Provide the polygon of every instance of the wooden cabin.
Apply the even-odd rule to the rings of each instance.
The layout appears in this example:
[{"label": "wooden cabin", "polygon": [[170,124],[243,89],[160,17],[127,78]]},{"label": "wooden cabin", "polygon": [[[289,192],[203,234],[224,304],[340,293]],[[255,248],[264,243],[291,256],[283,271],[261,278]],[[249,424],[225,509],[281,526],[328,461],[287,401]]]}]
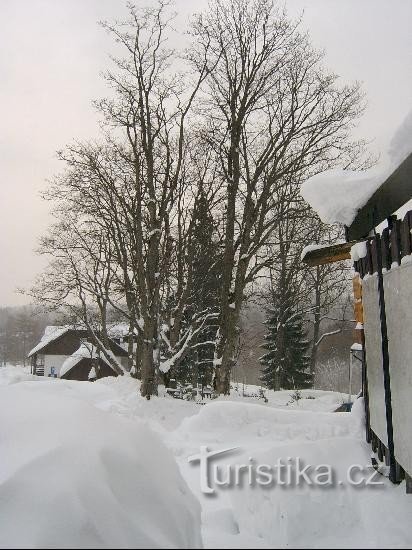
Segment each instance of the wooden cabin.
[{"label": "wooden cabin", "polygon": [[352,251],[354,272],[354,295],[355,315],[358,322],[358,333],[363,352],[363,390],[367,426],[366,439],[371,445],[379,460],[387,464],[391,481],[397,483],[406,478],[406,492],[412,493],[412,312],[410,305],[412,300],[412,209],[400,219],[395,213],[412,199],[412,154],[410,154],[382,184],[359,211],[350,226],[346,227],[346,243],[320,248],[309,248],[302,261],[313,266],[351,258]]},{"label": "wooden cabin", "polygon": [[[95,378],[100,378],[108,376],[115,376],[119,375],[102,353],[98,353],[96,349],[90,342],[87,330],[68,326],[47,326],[41,340],[30,352],[28,356],[31,362],[31,371],[34,375],[75,380],[89,380],[91,371],[95,373]],[[127,350],[110,337],[110,347],[109,351],[123,367],[127,368]]]}]

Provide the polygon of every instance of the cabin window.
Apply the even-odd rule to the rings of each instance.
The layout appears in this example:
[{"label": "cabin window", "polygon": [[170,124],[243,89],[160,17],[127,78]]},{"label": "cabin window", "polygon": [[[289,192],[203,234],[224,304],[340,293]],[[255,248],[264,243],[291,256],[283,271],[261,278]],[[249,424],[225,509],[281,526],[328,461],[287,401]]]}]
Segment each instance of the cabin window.
[{"label": "cabin window", "polygon": [[45,356],[42,354],[38,354],[36,364],[39,367],[44,367],[45,361]]}]

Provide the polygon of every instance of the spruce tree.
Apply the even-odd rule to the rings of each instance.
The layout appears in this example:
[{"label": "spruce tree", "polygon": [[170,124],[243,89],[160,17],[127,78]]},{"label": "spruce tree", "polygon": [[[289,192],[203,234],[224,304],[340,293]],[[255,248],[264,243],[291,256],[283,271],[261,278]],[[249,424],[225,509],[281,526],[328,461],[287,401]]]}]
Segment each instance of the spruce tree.
[{"label": "spruce tree", "polygon": [[[222,264],[222,258],[219,241],[216,237],[216,224],[211,213],[209,202],[201,186],[194,207],[194,225],[190,245],[190,254],[193,258],[191,268],[193,283],[193,288],[183,320],[183,327],[190,325],[193,316],[203,312],[205,316],[217,311],[218,300],[221,282]],[[187,383],[207,385],[212,381],[216,334],[218,329],[216,312],[216,319],[211,318],[205,325],[202,331],[197,338],[195,348],[189,352],[179,365],[172,369],[168,375],[183,384]]]},{"label": "spruce tree", "polygon": [[310,372],[310,358],[307,352],[309,344],[306,335],[303,318],[293,305],[292,297],[287,293],[282,297],[278,297],[277,304],[269,309],[266,324],[268,329],[263,346],[267,351],[260,359],[262,366],[262,375],[261,379],[268,388],[274,390],[287,389],[301,389],[311,387],[312,379]]}]

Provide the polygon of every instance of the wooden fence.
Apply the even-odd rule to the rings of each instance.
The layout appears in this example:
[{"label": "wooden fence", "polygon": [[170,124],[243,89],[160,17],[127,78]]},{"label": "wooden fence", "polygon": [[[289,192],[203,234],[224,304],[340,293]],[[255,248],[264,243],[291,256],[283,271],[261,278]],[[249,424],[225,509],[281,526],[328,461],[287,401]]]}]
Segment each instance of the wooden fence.
[{"label": "wooden fence", "polygon": [[366,257],[354,262],[355,270],[359,273],[362,278],[367,274],[371,275],[378,272],[378,247],[380,247],[382,256],[382,266],[385,271],[389,270],[395,265],[400,265],[402,258],[412,255],[412,211],[408,211],[403,220],[390,218],[390,225],[383,230],[381,235],[377,233],[376,237],[371,238],[366,241],[367,254]]}]

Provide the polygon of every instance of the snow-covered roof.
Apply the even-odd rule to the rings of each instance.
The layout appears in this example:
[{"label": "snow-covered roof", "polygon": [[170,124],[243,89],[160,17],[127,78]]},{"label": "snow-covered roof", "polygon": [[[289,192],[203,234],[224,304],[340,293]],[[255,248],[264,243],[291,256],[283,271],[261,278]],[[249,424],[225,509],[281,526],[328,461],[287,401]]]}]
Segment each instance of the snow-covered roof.
[{"label": "snow-covered roof", "polygon": [[318,214],[322,221],[329,224],[340,223],[349,226],[355,218],[358,211],[367,203],[369,199],[385,180],[388,174],[375,168],[362,172],[337,169],[329,170],[311,177],[303,183],[300,191],[302,196]]},{"label": "snow-covered roof", "polygon": [[78,364],[81,360],[85,358],[90,359],[94,359],[99,358],[112,368],[110,364],[103,354],[99,354],[96,347],[91,344],[87,342],[83,342],[80,346],[78,350],[65,360],[60,370],[60,377],[64,376],[68,372]]},{"label": "snow-covered roof", "polygon": [[[86,326],[67,325],[55,326],[50,325],[46,327],[43,335],[39,343],[29,352],[28,357],[30,357],[43,349],[52,342],[56,340],[71,330],[76,331],[87,331]],[[119,323],[108,328],[108,334],[110,338],[122,337],[123,335],[128,334],[128,325],[125,323]],[[127,352],[123,347],[119,345],[112,339],[111,343],[117,355],[122,355]],[[122,332],[124,330],[127,332]]]},{"label": "snow-covered roof", "polygon": [[387,158],[378,163],[374,168],[364,171],[357,171],[337,169],[329,170],[313,176],[303,183],[301,190],[301,195],[318,214],[322,221],[329,224],[338,223],[350,226],[354,220],[359,210],[364,207],[378,189],[409,155],[412,151],[412,110],[406,117],[402,124],[392,138]]},{"label": "snow-covered roof", "polygon": [[49,344],[59,338],[64,334],[70,330],[71,326],[47,326],[41,339],[39,343],[29,352],[28,357],[30,357],[36,353],[40,351]]}]

